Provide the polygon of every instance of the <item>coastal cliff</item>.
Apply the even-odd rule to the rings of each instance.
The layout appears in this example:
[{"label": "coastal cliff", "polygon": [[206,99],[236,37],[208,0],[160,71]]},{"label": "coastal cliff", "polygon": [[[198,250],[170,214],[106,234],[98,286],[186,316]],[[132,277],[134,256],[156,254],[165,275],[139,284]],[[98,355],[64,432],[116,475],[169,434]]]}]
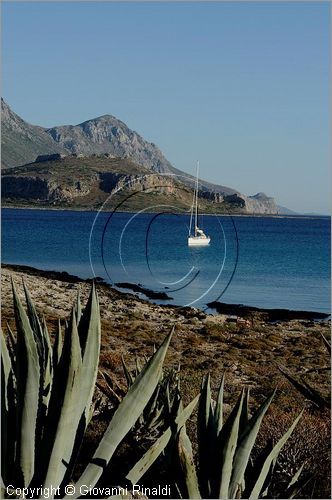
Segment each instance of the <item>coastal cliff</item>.
[{"label": "coastal cliff", "polygon": [[[2,146],[2,189],[3,203],[7,205],[58,206],[84,208],[98,208],[105,200],[107,195],[136,190],[145,193],[145,197],[160,185],[158,195],[165,197],[164,201],[185,209],[190,209],[194,178],[173,167],[156,145],[146,140],[113,115],[106,115],[86,121],[77,125],[66,125],[46,128],[30,124],[17,115],[2,99],[1,104]],[[209,212],[219,212],[265,214],[276,214],[281,211],[274,200],[262,193],[251,196],[247,196],[232,188],[200,180],[200,209]],[[144,206],[143,194],[137,207],[132,202],[126,205],[128,210]]]},{"label": "coastal cliff", "polygon": [[[151,205],[151,201],[156,201],[160,204],[167,204],[182,210],[189,211],[192,203],[192,188],[182,182],[175,176],[161,175],[134,163],[131,159],[121,158],[114,158],[109,155],[91,156],[54,154],[49,156],[44,155],[37,158],[36,162],[27,165],[2,170],[2,198],[4,206],[24,206],[93,209],[99,208],[107,200],[114,204],[118,203],[121,197],[128,197],[128,201],[122,208],[126,210],[135,210]],[[277,213],[278,209],[273,199],[261,194],[251,198],[236,193],[230,194],[201,190],[199,194],[199,201],[200,211],[211,213]]]}]

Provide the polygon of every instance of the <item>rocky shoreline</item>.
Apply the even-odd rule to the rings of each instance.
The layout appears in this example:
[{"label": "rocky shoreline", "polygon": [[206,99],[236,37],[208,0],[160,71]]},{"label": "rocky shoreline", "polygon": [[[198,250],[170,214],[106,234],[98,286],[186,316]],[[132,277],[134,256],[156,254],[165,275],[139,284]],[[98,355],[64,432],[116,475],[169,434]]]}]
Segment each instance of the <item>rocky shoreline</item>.
[{"label": "rocky shoreline", "polygon": [[[330,218],[330,215],[324,214],[311,215],[298,213],[290,214],[285,214],[253,213],[249,212],[245,213],[235,213],[237,212],[230,213],[226,211],[206,212],[202,211],[201,216],[213,215],[225,217],[236,217],[275,218],[282,219],[287,218],[298,219],[296,218],[305,219]],[[19,203],[17,201],[11,203],[3,199],[2,204],[2,209],[29,210],[46,210],[57,211],[94,212],[98,212],[99,208],[93,207],[68,206],[68,207],[63,206],[41,205],[40,204],[36,205],[29,203]],[[130,209],[118,209],[117,212],[132,213]],[[112,209],[103,208],[103,212],[112,212]],[[184,212],[179,210],[178,214],[182,216]],[[153,213],[147,211],[146,214]]]},{"label": "rocky shoreline", "polygon": [[174,300],[164,292],[157,292],[153,290],[144,287],[139,284],[132,283],[126,282],[120,282],[113,284],[117,287],[123,289],[128,289],[133,291],[134,292],[140,293],[144,295],[148,298],[158,300]]}]

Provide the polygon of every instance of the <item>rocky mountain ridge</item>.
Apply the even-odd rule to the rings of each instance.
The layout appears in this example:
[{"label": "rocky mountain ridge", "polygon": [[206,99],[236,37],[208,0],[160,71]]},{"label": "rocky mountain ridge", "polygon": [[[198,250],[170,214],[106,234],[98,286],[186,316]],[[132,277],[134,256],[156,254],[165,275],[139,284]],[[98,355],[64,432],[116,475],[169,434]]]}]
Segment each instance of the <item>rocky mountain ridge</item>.
[{"label": "rocky mountain ridge", "polygon": [[2,98],[1,101],[1,163],[2,167],[12,167],[28,163],[34,161],[38,155],[42,154],[61,153],[65,153],[61,146],[55,142],[51,136],[41,127],[29,124],[12,111]]},{"label": "rocky mountain ridge", "polygon": [[[28,180],[25,176],[25,181],[29,186],[23,187],[23,180],[19,178],[23,171],[10,178],[8,169],[35,162],[37,155],[40,161],[51,161],[52,154],[69,157],[73,154],[87,158],[98,155],[102,158],[104,154],[109,158],[120,158],[124,160],[130,159],[134,164],[158,174],[172,174],[179,181],[192,189],[194,184],[194,178],[173,167],[156,145],[145,140],[136,132],[132,130],[124,123],[112,115],[106,115],[86,121],[77,125],[68,125],[45,128],[29,124],[12,111],[2,98],[1,103],[2,145],[2,164],[7,170],[3,173],[5,186],[4,191],[5,197],[17,199],[24,193],[28,200],[35,188],[49,193],[48,197],[57,199],[60,192],[64,193],[66,187],[49,185],[46,189],[44,182],[40,179]],[[278,208],[274,200],[261,193],[254,196],[246,196],[231,188],[214,184],[200,180],[201,198],[220,206],[225,201],[247,213],[278,213]],[[130,184],[129,178],[134,173],[128,170],[126,182]],[[82,191],[76,194],[83,197]]]},{"label": "rocky mountain ridge", "polygon": [[172,171],[172,166],[164,156],[156,145],[145,140],[136,132],[128,128],[126,124],[111,115],[106,115],[90,120],[89,120],[75,126],[68,125],[64,126],[54,127],[46,131],[61,148],[71,153],[87,155],[108,153],[116,157],[125,157],[130,158],[138,164],[157,172],[168,172]]},{"label": "rocky mountain ridge", "polygon": [[118,157],[126,157],[143,166],[158,172],[173,172],[173,167],[164,156],[156,145],[145,140],[136,132],[132,130],[124,123],[112,115],[106,115],[86,121],[77,125],[68,125],[45,128],[29,124],[12,111],[2,98],[1,101],[2,149],[2,165],[6,168],[18,166],[33,162],[38,155],[56,153],[92,155],[106,153]]}]

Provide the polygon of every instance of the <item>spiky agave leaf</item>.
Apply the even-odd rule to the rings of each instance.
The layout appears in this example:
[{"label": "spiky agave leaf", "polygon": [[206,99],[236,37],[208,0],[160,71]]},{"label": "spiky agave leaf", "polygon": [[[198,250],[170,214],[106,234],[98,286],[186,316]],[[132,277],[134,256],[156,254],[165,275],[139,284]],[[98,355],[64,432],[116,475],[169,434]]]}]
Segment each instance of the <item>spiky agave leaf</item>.
[{"label": "spiky agave leaf", "polygon": [[14,468],[14,463],[16,436],[15,422],[16,418],[16,406],[15,402],[16,394],[14,380],[14,373],[10,356],[3,334],[1,330],[1,413],[1,453],[2,477],[6,485],[10,484]]},{"label": "spiky agave leaf", "polygon": [[92,459],[80,478],[76,489],[79,491],[80,485],[87,484],[94,486],[97,482],[102,474],[104,469],[113,455],[117,447],[125,436],[133,426],[142,412],[145,406],[150,399],[155,389],[160,378],[163,363],[171,338],[173,329],[146,366],[143,368],[116,411]]},{"label": "spiky agave leaf", "polygon": [[9,338],[8,349],[9,355],[10,355],[13,368],[14,370],[15,362],[15,351],[16,341],[13,333],[8,322],[6,323],[8,334],[8,340]]},{"label": "spiky agave leaf", "polygon": [[134,382],[135,379],[130,372],[130,371],[127,366],[123,357],[122,355],[122,358],[121,356],[122,364],[125,376],[127,382],[128,390]]},{"label": "spiky agave leaf", "polygon": [[216,449],[216,453],[219,458],[218,462],[216,465],[216,473],[214,482],[217,488],[216,492],[217,496],[212,495],[214,498],[227,499],[232,472],[233,463],[233,459],[236,449],[239,431],[239,425],[243,402],[244,396],[244,392],[243,390],[237,402],[222,429],[218,437]]},{"label": "spiky agave leaf", "polygon": [[85,411],[86,416],[91,404],[97,375],[100,350],[101,336],[101,329],[99,305],[96,291],[93,283],[87,306],[86,307],[81,318],[78,328],[80,333],[81,321],[84,321],[88,326],[88,330],[83,355],[82,364],[81,391],[81,411]]},{"label": "spiky agave leaf", "polygon": [[210,376],[209,374],[203,378],[201,392],[198,407],[197,435],[198,439],[198,449],[199,471],[198,475],[200,488],[203,498],[211,496],[211,480],[210,476],[212,463],[211,462],[216,444],[216,429],[212,407],[211,391],[210,386]]},{"label": "spiky agave leaf", "polygon": [[28,317],[17,294],[14,283],[12,283],[17,334],[16,351],[16,372],[15,374],[17,382],[17,410],[16,433],[17,437],[16,450],[16,465],[18,473],[22,477],[21,484],[27,486],[30,482],[34,474],[36,426],[41,391],[40,384],[40,369],[38,349],[34,332],[32,331]]},{"label": "spiky agave leaf", "polygon": [[[251,457],[246,470],[246,480],[245,489],[243,492],[243,497],[246,498],[248,497],[261,470],[266,459],[272,450],[274,446],[274,441],[270,438],[267,442],[263,449],[259,452],[254,462]],[[272,462],[265,480],[261,490],[260,497],[263,498],[267,498],[269,489],[272,482],[274,472],[277,460],[275,458]]]},{"label": "spiky agave leaf", "polygon": [[[100,344],[100,322],[98,300],[94,286],[92,286],[87,305],[81,317],[86,332],[76,324],[77,313],[73,310],[71,318],[71,329],[69,338],[63,347],[63,355],[59,366],[61,370],[63,365],[67,372],[66,385],[61,412],[56,423],[57,429],[44,485],[56,487],[69,480],[76,458],[90,415],[90,407],[97,374]],[[82,337],[84,344],[82,352]]]},{"label": "spiky agave leaf", "polygon": [[299,479],[300,476],[303,470],[305,463],[302,463],[302,464],[298,470],[295,473],[291,479],[287,487],[287,491],[288,490],[295,484],[296,484]]},{"label": "spiky agave leaf", "polygon": [[104,381],[105,385],[100,384],[97,380],[96,384],[98,388],[107,398],[112,400],[113,398],[119,403],[121,402],[125,394],[118,384],[116,384],[116,388],[118,392],[116,392],[113,388],[114,383],[113,381],[106,371],[100,370],[99,369],[99,373]]},{"label": "spiky agave leaf", "polygon": [[265,461],[263,465],[260,473],[250,494],[249,499],[250,500],[258,499],[268,473],[270,469],[272,463],[278,456],[281,450],[291,435],[296,426],[300,419],[303,413],[303,409],[301,412],[289,428],[276,444],[271,451]]},{"label": "spiky agave leaf", "polygon": [[147,418],[154,413],[156,409],[157,409],[160,402],[159,396],[160,396],[161,389],[161,385],[159,382],[149,402],[145,408],[143,412],[147,414]]},{"label": "spiky agave leaf", "polygon": [[[77,413],[77,408],[80,398],[80,378],[82,366],[82,362],[75,313],[73,312],[71,318],[71,324],[70,341],[67,345],[69,350],[68,356],[69,362],[63,401],[61,403],[61,409],[58,420],[55,424],[56,428],[45,479],[43,485],[45,489],[51,486],[56,488],[59,487],[66,473],[68,465],[70,462],[76,433],[81,415]],[[45,438],[50,438],[47,434]],[[52,411],[52,406],[49,410]]]},{"label": "spiky agave leaf", "polygon": [[76,321],[77,326],[80,322],[82,314],[82,310],[80,296],[80,290],[78,287],[77,292],[76,302],[74,308],[74,309]]},{"label": "spiky agave leaf", "polygon": [[[84,309],[83,313],[81,312],[80,299],[78,293],[75,315],[81,319],[77,323],[79,337],[82,355],[82,360],[86,349],[86,344],[88,340],[89,336],[91,332],[95,332],[96,324],[100,330],[100,318],[99,305],[94,282],[93,281],[87,303]],[[98,332],[96,332],[97,338],[98,336]]]},{"label": "spiky agave leaf", "polygon": [[214,414],[215,427],[216,431],[216,436],[218,436],[220,432],[223,425],[223,397],[224,389],[225,375],[223,375],[220,384],[218,391],[217,399]]},{"label": "spiky agave leaf", "polygon": [[178,452],[180,461],[180,465],[183,472],[188,495],[188,498],[193,499],[200,499],[201,497],[196,471],[191,443],[186,432],[185,425],[180,430],[178,434]]},{"label": "spiky agave leaf", "polygon": [[63,479],[63,486],[70,479],[72,470],[75,464],[77,455],[81,445],[86,428],[90,420],[92,410],[91,408],[93,395],[97,378],[101,338],[101,329],[99,305],[95,286],[93,281],[87,304],[81,316],[80,322],[77,326],[81,344],[82,360],[82,367],[80,375],[80,395],[77,413],[80,417],[76,433],[74,445],[68,469]]},{"label": "spiky agave leaf", "polygon": [[[165,449],[169,442],[172,436],[173,431],[172,427],[168,427],[130,471],[126,477],[133,484],[137,484],[141,478]],[[199,394],[177,415],[175,422],[177,429],[182,427],[191,415],[199,399]]]},{"label": "spiky agave leaf", "polygon": [[58,326],[56,331],[55,338],[53,346],[53,351],[52,356],[53,362],[53,366],[56,367],[60,361],[62,349],[62,340],[61,323],[59,318],[58,321]]},{"label": "spiky agave leaf", "polygon": [[36,450],[35,455],[39,454],[43,430],[44,422],[47,411],[51,391],[52,377],[52,350],[48,330],[44,316],[41,322],[29,292],[24,282],[23,283],[27,309],[27,313],[31,328],[33,332],[37,347],[39,359],[40,373],[39,388],[40,392],[39,397],[39,402],[36,425],[36,441],[35,446]]},{"label": "spiky agave leaf", "polygon": [[43,358],[40,362],[41,371],[40,374],[40,392],[41,390],[36,426],[36,443],[35,447],[36,467],[36,471],[38,468],[38,458],[41,451],[43,434],[49,402],[51,393],[53,378],[52,353],[52,349],[49,335],[46,323],[44,316],[41,323],[43,351]]},{"label": "spiky agave leaf", "polygon": [[[138,434],[143,437],[149,439],[156,437],[162,428],[166,428],[169,423],[171,410],[174,401],[176,390],[179,384],[176,370],[172,370],[164,373],[164,370],[162,370],[161,376],[153,395],[140,416],[135,427]],[[134,373],[130,372],[122,357],[122,363],[128,386],[129,388],[142,369],[138,356],[137,358],[136,356]],[[150,357],[144,356],[145,364],[149,361]]]},{"label": "spiky agave leaf", "polygon": [[[240,421],[239,438],[233,462],[233,469],[229,491],[229,498],[237,498],[237,491],[239,487],[244,491],[244,476],[252,450],[255,443],[260,426],[264,416],[270,405],[275,394],[275,390],[262,404],[251,418],[249,421],[247,416],[242,422]],[[246,407],[248,403],[248,399],[246,400]]]},{"label": "spiky agave leaf", "polygon": [[305,463],[303,463],[299,469],[296,472],[292,478],[288,486],[286,491],[287,497],[288,499],[297,498],[301,490],[312,480],[314,476],[313,474],[309,474],[309,476],[305,477],[306,476],[302,477],[301,476]]},{"label": "spiky agave leaf", "polygon": [[250,390],[251,389],[247,388],[244,391],[244,398],[242,408],[239,425],[239,436],[245,428],[248,422],[250,417],[249,412],[249,396]]},{"label": "spiky agave leaf", "polygon": [[52,354],[52,349],[46,321],[44,316],[42,322],[42,327],[44,342],[44,351],[46,359],[44,363],[43,386],[43,404],[47,409],[50,397],[52,384],[53,375]]},{"label": "spiky agave leaf", "polygon": [[44,349],[44,341],[42,327],[40,322],[34,305],[29,292],[23,280],[23,284],[26,302],[27,307],[27,311],[30,324],[32,330],[36,341],[39,356],[40,364],[43,370],[45,369],[44,362],[45,362]]},{"label": "spiky agave leaf", "polygon": [[142,369],[141,363],[140,365],[140,361],[138,357],[139,356],[136,356],[135,367],[135,376],[136,378],[141,371]]},{"label": "spiky agave leaf", "polygon": [[5,408],[8,409],[8,396],[9,398],[8,391],[8,386],[10,374],[13,372],[12,367],[11,359],[9,353],[4,336],[2,330],[1,331],[1,360],[3,364],[3,374],[2,381],[4,389],[3,394],[4,394],[5,402]]}]

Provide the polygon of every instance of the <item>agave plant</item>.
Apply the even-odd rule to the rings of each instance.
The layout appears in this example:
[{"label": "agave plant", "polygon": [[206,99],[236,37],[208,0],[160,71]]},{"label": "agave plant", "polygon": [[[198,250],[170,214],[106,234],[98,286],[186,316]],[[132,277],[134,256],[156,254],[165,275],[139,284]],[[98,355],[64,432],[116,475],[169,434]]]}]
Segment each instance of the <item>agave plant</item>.
[{"label": "agave plant", "polygon": [[[274,465],[282,448],[292,433],[302,414],[297,417],[291,426],[278,442],[272,447],[267,447],[260,458],[260,463],[252,464],[252,452],[262,420],[272,401],[275,391],[267,398],[250,418],[249,413],[249,390],[243,390],[236,404],[225,422],[223,416],[223,398],[224,376],[221,382],[215,407],[213,407],[210,386],[210,377],[206,376],[203,382],[199,403],[197,432],[198,442],[198,471],[195,465],[191,443],[183,426],[178,433],[177,441],[179,462],[183,473],[183,489],[182,496],[186,498],[218,498],[223,499],[244,498],[255,499],[266,495],[270,476]],[[292,495],[298,483],[296,475],[293,480],[288,496]]]},{"label": "agave plant", "polygon": [[[269,442],[253,464],[252,453],[262,420],[272,401],[275,391],[265,400],[252,416],[249,415],[249,390],[243,390],[236,404],[225,422],[223,412],[224,377],[222,378],[215,404],[212,400],[210,386],[210,376],[203,378],[201,393],[184,410],[180,398],[178,402],[177,411],[173,413],[174,421],[163,433],[128,473],[127,478],[132,484],[136,484],[144,475],[161,454],[170,467],[170,475],[175,483],[175,489],[181,498],[197,499],[202,498],[219,498],[223,499],[242,498],[254,499],[267,496],[277,458],[281,450],[291,435],[301,417],[302,411],[276,445]],[[185,424],[198,402],[197,442],[198,446],[197,465],[194,456],[192,444],[187,434]],[[299,490],[305,484],[300,476],[303,466],[296,473],[284,493],[285,498],[293,498]]]},{"label": "agave plant", "polygon": [[174,438],[190,417],[194,410],[199,400],[199,395],[198,395],[185,407],[184,407],[180,396],[175,399],[171,414],[172,416],[170,425],[166,429],[155,441],[149,448],[139,461],[135,464],[129,472],[126,477],[130,482],[133,485],[137,484],[159,457],[163,454],[169,466],[172,461],[173,457],[172,451],[173,449]]},{"label": "agave plant", "polygon": [[[44,486],[37,497],[42,497],[47,488],[61,496],[70,479],[84,434],[91,415],[91,404],[95,386],[98,366],[101,329],[97,294],[93,284],[84,312],[82,312],[79,296],[73,309],[62,340],[62,334],[60,324],[52,347],[45,320],[40,320],[26,287],[24,287],[27,306],[26,314],[13,284],[14,309],[16,324],[16,341],[12,332],[8,331],[8,345],[1,334],[2,406],[1,430],[2,434],[2,478],[4,487],[25,488]],[[93,457],[78,481],[74,498],[79,496],[81,485],[95,486],[121,441],[136,422],[154,393],[162,372],[162,366],[171,337],[171,332],[137,377],[115,413]]]},{"label": "agave plant", "polygon": [[[135,441],[142,442],[150,442],[155,440],[171,423],[172,416],[176,405],[180,398],[180,380],[179,376],[180,372],[180,365],[177,369],[163,370],[159,381],[153,395],[141,414],[132,430],[132,435]],[[97,386],[113,405],[119,404],[126,393],[108,372],[104,370],[100,372],[104,384],[97,383]],[[122,357],[122,365],[127,384],[127,390],[129,390],[149,359],[145,357],[143,362],[136,356],[135,363],[135,368],[131,371]]]}]

